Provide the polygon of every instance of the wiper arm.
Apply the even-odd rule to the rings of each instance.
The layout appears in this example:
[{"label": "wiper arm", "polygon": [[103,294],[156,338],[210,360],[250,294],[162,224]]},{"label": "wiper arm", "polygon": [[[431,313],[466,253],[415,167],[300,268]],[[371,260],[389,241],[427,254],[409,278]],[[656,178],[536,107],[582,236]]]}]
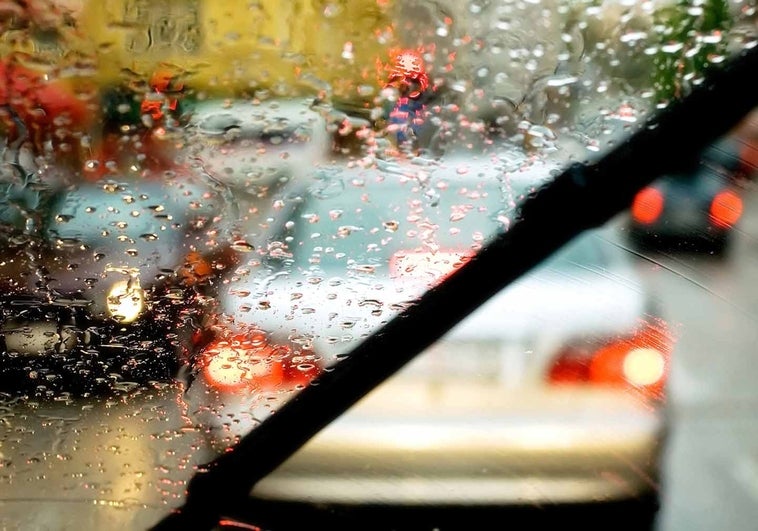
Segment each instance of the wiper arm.
[{"label": "wiper arm", "polygon": [[583,231],[600,226],[630,205],[636,193],[659,176],[681,169],[708,145],[726,133],[758,103],[758,89],[749,81],[758,69],[758,46],[741,53],[722,68],[710,72],[705,81],[683,100],[674,103],[648,120],[642,129],[599,161],[589,166],[574,164],[523,202],[519,217],[508,231],[499,236],[443,283],[426,293],[413,305],[359,345],[346,357],[239,441],[233,450],[220,456],[190,480],[185,504],[156,525],[153,529],[212,529],[222,517],[243,506],[255,484],[275,469],[322,429],[447,332],[495,294],[535,266]]}]

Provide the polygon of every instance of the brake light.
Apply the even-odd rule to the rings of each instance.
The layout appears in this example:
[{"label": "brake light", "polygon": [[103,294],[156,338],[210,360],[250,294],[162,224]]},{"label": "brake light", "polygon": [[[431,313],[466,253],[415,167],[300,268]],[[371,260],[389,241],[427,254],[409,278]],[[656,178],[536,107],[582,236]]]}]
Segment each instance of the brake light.
[{"label": "brake light", "polygon": [[741,217],[743,210],[743,203],[741,198],[738,194],[731,190],[723,190],[717,194],[713,199],[710,206],[710,218],[712,223],[716,226],[722,228],[728,228],[734,225]]},{"label": "brake light", "polygon": [[397,279],[408,278],[426,279],[433,284],[439,283],[459,268],[473,256],[475,252],[467,250],[468,251],[438,251],[434,252],[410,251],[399,251],[393,254],[390,260],[390,276]]},{"label": "brake light", "polygon": [[216,340],[203,350],[201,362],[205,379],[213,388],[230,393],[238,393],[256,390],[293,390],[306,385],[323,371],[318,360],[310,350],[290,345],[277,345],[270,342],[266,333],[257,329],[249,333]]},{"label": "brake light", "polygon": [[193,251],[188,253],[183,264],[179,269],[178,273],[180,277],[185,284],[190,286],[202,283],[205,280],[210,277],[213,272],[213,266],[202,254],[196,251]]},{"label": "brake light", "polygon": [[211,282],[216,276],[228,269],[239,261],[239,257],[230,246],[222,246],[205,253],[201,253],[197,251],[190,251],[186,256],[183,263],[177,270],[177,274],[181,281],[186,286],[195,286]]},{"label": "brake light", "polygon": [[584,340],[568,346],[559,352],[550,368],[547,377],[551,384],[579,384],[628,388],[637,390],[650,397],[661,399],[667,378],[670,354],[673,347],[673,337],[663,320],[651,323],[646,323],[635,333],[629,336],[603,340]]},{"label": "brake light", "polygon": [[660,190],[652,187],[647,187],[640,191],[635,197],[631,209],[632,216],[635,221],[644,224],[650,224],[656,221],[660,216],[663,211],[665,201],[663,195]]}]

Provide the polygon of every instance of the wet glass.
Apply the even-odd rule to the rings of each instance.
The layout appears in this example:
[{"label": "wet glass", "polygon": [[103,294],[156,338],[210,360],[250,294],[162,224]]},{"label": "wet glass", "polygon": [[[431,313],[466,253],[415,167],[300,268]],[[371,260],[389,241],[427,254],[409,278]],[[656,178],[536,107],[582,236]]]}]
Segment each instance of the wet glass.
[{"label": "wet glass", "polygon": [[[700,84],[706,71],[756,42],[755,2],[541,0],[212,2],[205,0],[141,1],[36,0],[0,3],[0,427],[0,523],[7,528],[148,527],[181,503],[190,477],[348,355],[353,348],[471,260],[487,243],[518,221],[521,203],[571,163],[596,161],[641,127],[645,119]],[[498,295],[311,442],[252,492],[262,500],[353,503],[525,505],[642,502],[659,529],[741,528],[754,518],[755,465],[750,410],[756,399],[750,365],[753,337],[751,197],[754,189],[756,124],[750,117],[680,173],[666,176],[640,192],[626,212],[580,238]],[[704,511],[714,492],[727,493],[728,511]]]}]

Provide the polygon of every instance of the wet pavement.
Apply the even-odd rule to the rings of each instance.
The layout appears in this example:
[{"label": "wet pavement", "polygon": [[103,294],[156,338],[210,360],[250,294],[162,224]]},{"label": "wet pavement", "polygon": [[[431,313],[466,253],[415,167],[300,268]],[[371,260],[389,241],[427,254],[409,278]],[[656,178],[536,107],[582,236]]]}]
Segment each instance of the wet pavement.
[{"label": "wet pavement", "polygon": [[758,193],[751,189],[746,196],[745,212],[731,249],[724,257],[666,252],[646,253],[646,259],[638,260],[638,267],[658,295],[666,315],[679,334],[669,386],[669,436],[664,454],[662,476],[662,506],[656,525],[657,531],[724,530],[753,530],[758,518],[758,349]]}]

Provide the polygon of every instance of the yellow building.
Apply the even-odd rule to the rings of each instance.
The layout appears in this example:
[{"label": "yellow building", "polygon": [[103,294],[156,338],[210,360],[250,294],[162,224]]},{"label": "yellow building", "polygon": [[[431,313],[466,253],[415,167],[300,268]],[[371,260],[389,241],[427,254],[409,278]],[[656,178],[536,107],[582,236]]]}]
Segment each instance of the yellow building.
[{"label": "yellow building", "polygon": [[380,0],[244,0],[222,1],[200,0],[107,0],[85,2],[79,17],[79,25],[92,45],[98,64],[98,75],[103,85],[145,80],[156,70],[167,68],[179,75],[186,86],[211,97],[250,94],[262,89],[282,95],[328,91],[337,99],[368,100],[379,85],[376,64],[394,44],[390,3]]}]

